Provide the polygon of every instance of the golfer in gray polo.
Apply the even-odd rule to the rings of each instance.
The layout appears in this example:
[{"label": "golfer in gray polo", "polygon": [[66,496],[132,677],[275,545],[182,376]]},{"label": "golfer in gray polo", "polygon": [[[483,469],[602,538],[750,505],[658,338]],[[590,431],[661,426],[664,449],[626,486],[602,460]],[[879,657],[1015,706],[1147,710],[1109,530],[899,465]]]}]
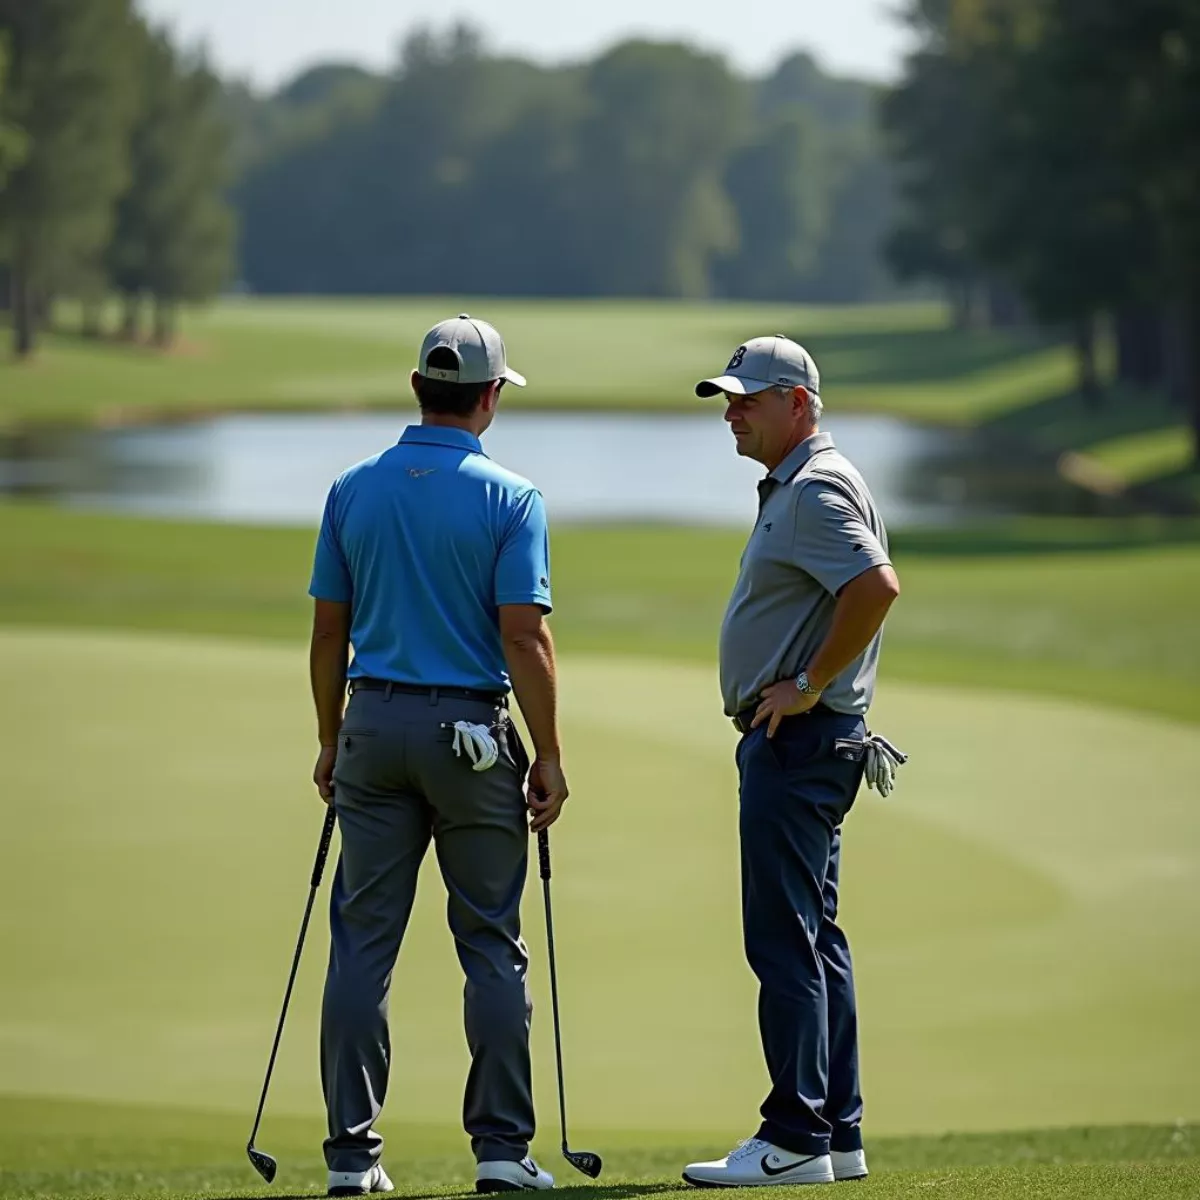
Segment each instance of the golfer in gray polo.
[{"label": "golfer in gray polo", "polygon": [[758,1130],[724,1158],[687,1165],[683,1179],[700,1186],[759,1186],[833,1182],[867,1175],[862,1138],[855,995],[849,946],[837,922],[841,827],[864,777],[886,794],[902,754],[867,730],[865,719],[874,693],[883,621],[899,590],[882,521],[863,477],[819,428],[822,406],[817,367],[803,346],[778,335],[756,338],[737,348],[723,373],[696,385],[700,397],[725,396],[725,414],[739,454],[762,463],[769,472],[759,484],[759,509],[720,634],[720,674],[726,712],[742,735],[736,753],[740,784],[740,830],[744,941],[749,964],[760,982],[759,1024],[771,1085]]}]

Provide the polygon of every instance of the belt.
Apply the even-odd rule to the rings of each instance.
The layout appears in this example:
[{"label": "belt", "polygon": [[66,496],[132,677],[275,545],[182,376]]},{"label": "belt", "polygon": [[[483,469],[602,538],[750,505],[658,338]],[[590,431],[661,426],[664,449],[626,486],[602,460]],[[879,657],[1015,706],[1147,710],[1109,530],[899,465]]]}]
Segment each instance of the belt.
[{"label": "belt", "polygon": [[[822,702],[818,701],[812,708],[803,713],[783,718],[783,722],[809,717],[824,717],[845,715],[840,713]],[[750,733],[752,723],[759,707],[756,705],[745,709],[732,718],[732,723],[737,730],[744,735]]]},{"label": "belt", "polygon": [[367,677],[351,679],[347,686],[351,695],[357,690],[384,691],[387,698],[394,693],[424,696],[429,698],[431,704],[436,705],[441,698],[456,699],[503,705],[507,703],[507,693],[459,687],[445,686],[429,687]]}]

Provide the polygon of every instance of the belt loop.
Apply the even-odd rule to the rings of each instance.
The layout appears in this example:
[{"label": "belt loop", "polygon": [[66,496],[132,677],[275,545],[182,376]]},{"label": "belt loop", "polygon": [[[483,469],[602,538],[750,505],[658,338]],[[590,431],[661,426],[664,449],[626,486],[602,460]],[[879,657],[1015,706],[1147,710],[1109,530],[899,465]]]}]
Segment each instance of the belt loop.
[{"label": "belt loop", "polygon": [[436,706],[439,704],[439,690],[436,686],[430,689],[430,706]]},{"label": "belt loop", "polygon": [[384,703],[390,702],[393,692],[393,681],[388,680],[384,690]]}]

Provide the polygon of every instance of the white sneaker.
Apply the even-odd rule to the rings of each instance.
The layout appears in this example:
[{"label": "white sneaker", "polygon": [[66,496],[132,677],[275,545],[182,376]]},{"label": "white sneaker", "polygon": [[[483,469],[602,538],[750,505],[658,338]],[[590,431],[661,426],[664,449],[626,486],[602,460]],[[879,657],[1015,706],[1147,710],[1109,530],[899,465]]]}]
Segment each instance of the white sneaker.
[{"label": "white sneaker", "polygon": [[495,1193],[528,1190],[548,1190],[554,1187],[554,1177],[540,1168],[530,1156],[520,1161],[494,1161],[478,1163],[476,1175],[476,1191],[480,1193]]},{"label": "white sneaker", "polygon": [[832,1162],[835,1179],[839,1181],[865,1178],[869,1175],[864,1150],[859,1150],[843,1152],[831,1151],[830,1157]]},{"label": "white sneaker", "polygon": [[365,1172],[329,1172],[327,1195],[331,1197],[344,1196],[356,1196],[394,1191],[393,1184],[381,1165],[377,1164]]},{"label": "white sneaker", "polygon": [[723,1159],[689,1164],[681,1176],[687,1182],[699,1187],[739,1187],[833,1183],[835,1178],[830,1156],[826,1154],[812,1155],[795,1154],[758,1138],[751,1138],[742,1143]]}]

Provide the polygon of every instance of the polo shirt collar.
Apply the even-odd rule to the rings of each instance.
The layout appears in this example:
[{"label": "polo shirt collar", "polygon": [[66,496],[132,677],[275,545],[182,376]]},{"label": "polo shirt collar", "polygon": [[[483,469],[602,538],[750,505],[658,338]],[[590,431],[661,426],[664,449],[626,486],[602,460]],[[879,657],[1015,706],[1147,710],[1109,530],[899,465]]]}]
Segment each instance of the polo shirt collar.
[{"label": "polo shirt collar", "polygon": [[406,427],[400,439],[400,443],[434,445],[466,450],[486,456],[479,439],[465,430],[449,426],[411,425]]},{"label": "polo shirt collar", "polygon": [[778,483],[788,483],[804,465],[814,454],[834,447],[834,439],[831,433],[816,433],[798,444],[768,477]]}]

